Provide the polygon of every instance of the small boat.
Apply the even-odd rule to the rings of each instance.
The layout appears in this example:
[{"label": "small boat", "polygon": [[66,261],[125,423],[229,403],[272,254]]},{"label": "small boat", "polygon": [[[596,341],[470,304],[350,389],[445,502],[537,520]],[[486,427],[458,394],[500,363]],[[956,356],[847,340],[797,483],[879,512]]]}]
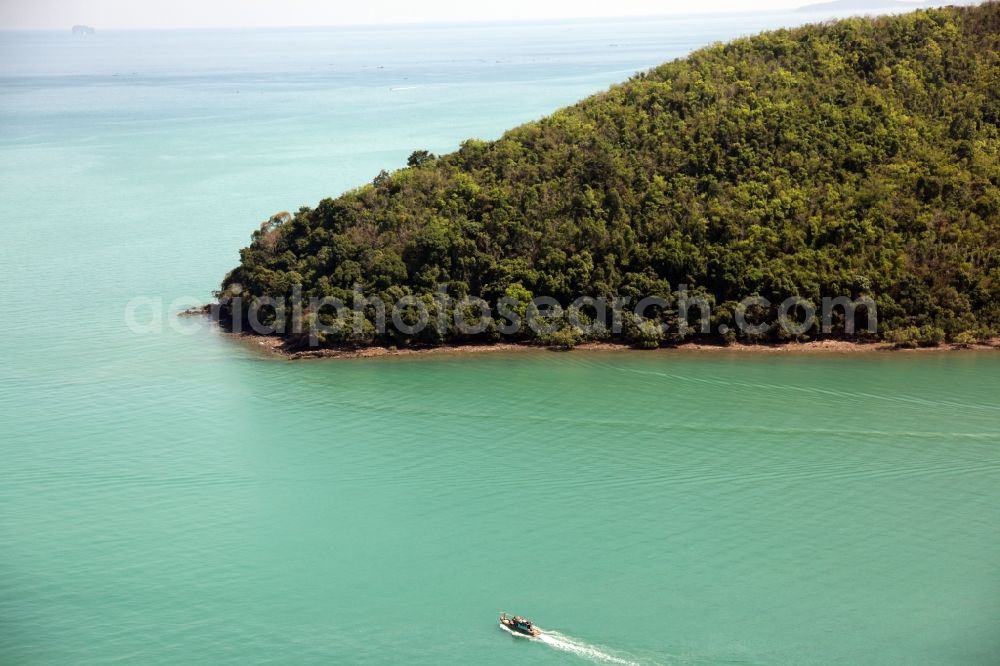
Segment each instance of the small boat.
[{"label": "small boat", "polygon": [[520,616],[509,617],[506,613],[501,613],[499,620],[500,626],[515,636],[534,637],[541,635],[542,631],[529,620]]}]

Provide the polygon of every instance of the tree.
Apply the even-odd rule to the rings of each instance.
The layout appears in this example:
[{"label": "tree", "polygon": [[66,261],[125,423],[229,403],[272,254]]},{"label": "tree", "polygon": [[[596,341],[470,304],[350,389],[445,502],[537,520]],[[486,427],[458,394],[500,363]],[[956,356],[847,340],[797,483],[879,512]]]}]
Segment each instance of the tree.
[{"label": "tree", "polygon": [[416,150],[410,154],[407,160],[407,167],[419,167],[432,162],[436,159],[436,156],[432,153],[426,150]]}]

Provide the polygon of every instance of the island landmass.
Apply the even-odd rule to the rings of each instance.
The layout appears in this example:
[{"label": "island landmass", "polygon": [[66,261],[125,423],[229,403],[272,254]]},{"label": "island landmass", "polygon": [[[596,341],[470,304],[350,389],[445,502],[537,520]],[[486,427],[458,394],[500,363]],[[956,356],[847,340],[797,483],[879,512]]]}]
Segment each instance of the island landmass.
[{"label": "island landmass", "polygon": [[[405,168],[379,174],[370,184],[262,223],[217,292],[216,317],[230,331],[256,308],[276,347],[291,355],[324,355],[495,343],[566,348],[583,345],[656,347],[686,345],[831,345],[830,341],[880,347],[992,347],[1000,325],[1000,5],[992,1],[976,7],[954,7],[779,30],[702,49],[510,132],[495,141],[469,140],[444,157],[415,150]],[[747,296],[764,302],[751,316],[775,321],[779,303],[797,297],[817,303],[830,297],[871,304],[856,312],[838,311],[828,330],[789,333],[787,328],[737,326]],[[525,311],[542,295],[556,301],[562,311],[543,332],[524,327],[511,336],[503,333],[503,319],[493,316],[474,336],[453,323],[469,316],[469,299],[508,300]],[[305,330],[279,315],[295,297],[349,302],[361,292],[390,303],[408,300],[404,321],[422,313],[442,325],[380,328],[374,306],[342,312],[305,307]],[[626,311],[620,327],[581,326],[572,302],[584,294],[610,299],[666,295],[667,301],[639,318]],[[703,329],[674,305],[690,298],[707,304],[712,312]],[[878,311],[878,326],[866,329],[858,323]]]}]

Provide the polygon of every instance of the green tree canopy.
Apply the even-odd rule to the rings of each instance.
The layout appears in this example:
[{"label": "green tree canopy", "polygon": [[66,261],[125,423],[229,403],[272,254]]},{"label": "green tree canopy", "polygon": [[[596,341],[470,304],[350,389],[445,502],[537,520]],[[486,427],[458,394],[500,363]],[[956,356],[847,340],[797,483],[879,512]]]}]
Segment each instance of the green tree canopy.
[{"label": "green tree canopy", "polygon": [[[225,278],[220,295],[288,296],[291,283],[301,279],[304,296],[347,297],[357,283],[370,295],[430,297],[437,285],[447,285],[451,294],[480,296],[491,301],[506,295],[551,295],[566,305],[577,296],[674,294],[681,284],[701,294],[717,308],[713,324],[731,326],[738,300],[760,294],[775,304],[788,297],[869,296],[877,301],[882,335],[925,343],[929,338],[966,339],[996,334],[1000,317],[1000,6],[989,2],[978,7],[926,10],[879,19],[860,18],[767,33],[706,48],[644,73],[540,120],[512,129],[495,141],[467,140],[457,152],[438,157],[416,150],[403,170],[380,173],[372,183],[291,215],[271,218],[241,253],[241,264]],[[648,346],[660,343],[660,336],[647,326],[626,326],[620,333]],[[434,342],[447,342],[452,334],[445,330]],[[844,335],[842,320],[833,335]]]}]

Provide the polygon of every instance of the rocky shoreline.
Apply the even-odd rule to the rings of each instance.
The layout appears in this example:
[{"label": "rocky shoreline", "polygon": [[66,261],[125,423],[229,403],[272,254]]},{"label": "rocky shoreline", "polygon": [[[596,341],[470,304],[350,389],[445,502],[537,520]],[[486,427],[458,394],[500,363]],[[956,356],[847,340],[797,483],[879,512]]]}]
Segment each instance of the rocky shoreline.
[{"label": "rocky shoreline", "polygon": [[224,332],[232,339],[288,360],[369,358],[399,356],[427,356],[523,352],[527,351],[574,352],[624,352],[652,354],[670,352],[761,354],[844,354],[895,353],[902,354],[1000,350],[1000,338],[992,340],[987,344],[962,345],[958,344],[944,344],[934,347],[899,348],[889,343],[862,343],[839,340],[830,340],[773,344],[714,344],[695,342],[664,346],[654,349],[642,349],[624,343],[598,342],[583,343],[567,350],[538,344],[502,342],[490,344],[468,344],[413,348],[399,348],[380,346],[329,348],[306,350],[288,348],[281,337]]},{"label": "rocky shoreline", "polygon": [[[995,337],[985,343],[969,344],[945,343],[935,346],[908,348],[898,346],[888,342],[861,342],[831,339],[803,342],[763,343],[757,344],[714,342],[688,342],[663,346],[653,349],[642,349],[623,342],[585,342],[568,349],[527,342],[508,342],[452,344],[430,347],[399,348],[376,345],[360,347],[340,347],[302,350],[287,346],[285,339],[278,336],[231,332],[223,330],[224,335],[271,354],[291,360],[369,358],[392,356],[475,354],[502,352],[532,351],[634,352],[655,353],[668,351],[748,353],[752,354],[819,353],[853,354],[862,353],[918,353],[977,350],[981,351],[1000,350],[1000,337]],[[211,316],[211,305],[190,308],[179,313],[179,317]]]}]

